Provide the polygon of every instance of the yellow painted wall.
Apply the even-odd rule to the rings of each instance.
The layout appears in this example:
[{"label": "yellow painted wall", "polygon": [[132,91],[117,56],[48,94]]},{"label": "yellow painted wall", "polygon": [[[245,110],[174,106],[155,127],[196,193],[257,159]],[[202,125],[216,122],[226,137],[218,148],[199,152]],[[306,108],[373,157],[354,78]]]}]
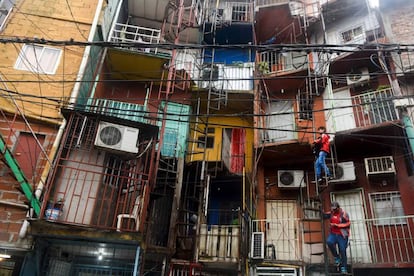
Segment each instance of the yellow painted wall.
[{"label": "yellow painted wall", "polygon": [[[228,128],[245,128],[246,132],[245,157],[245,164],[247,173],[252,171],[253,161],[253,140],[254,142],[253,124],[251,121],[243,120],[242,118],[234,117],[211,117],[208,121],[208,128],[215,128],[214,137],[214,147],[206,150],[205,156],[206,160],[212,162],[221,160],[222,144],[222,139],[223,129]],[[205,128],[205,124],[199,124],[198,126],[192,125],[190,135],[190,141],[186,160],[187,162],[202,161],[204,157],[203,148],[198,148],[196,143],[192,141],[198,141],[198,137],[203,136],[203,131]],[[194,129],[198,129],[200,131],[194,131]],[[208,134],[212,136],[214,134]]]},{"label": "yellow painted wall", "polygon": [[[67,99],[71,94],[85,47],[73,46],[62,47],[56,45],[51,47],[63,49],[56,73],[52,75],[35,73],[28,71],[13,69],[23,44],[13,43],[0,44],[0,62],[1,66],[0,73],[2,79],[8,81],[2,83],[0,78],[0,88],[13,91],[14,103],[10,98],[0,97],[0,106],[5,110],[12,113],[17,113],[16,102],[19,107],[28,117],[46,119],[55,121],[61,119],[60,110],[60,105],[54,101],[46,99],[39,99],[38,96],[59,99]],[[64,0],[45,1],[41,0],[26,0],[18,2],[0,35],[8,37],[35,38],[50,40],[68,40],[83,41],[87,40],[95,12],[98,0],[72,0],[68,1]],[[4,91],[0,91],[4,95],[8,94]],[[68,3],[71,5],[69,10]]]}]

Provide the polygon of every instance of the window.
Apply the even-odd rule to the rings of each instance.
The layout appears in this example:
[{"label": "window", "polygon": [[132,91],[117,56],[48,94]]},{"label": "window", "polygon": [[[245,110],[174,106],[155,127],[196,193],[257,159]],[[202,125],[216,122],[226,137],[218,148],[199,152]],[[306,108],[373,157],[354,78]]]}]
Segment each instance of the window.
[{"label": "window", "polygon": [[128,164],[124,161],[114,156],[110,155],[106,157],[106,165],[104,179],[104,183],[110,187],[115,188],[123,187],[127,185],[129,173],[129,168]]},{"label": "window", "polygon": [[213,128],[207,128],[206,130],[207,136],[199,136],[197,142],[197,147],[200,148],[210,148],[208,149],[214,148],[214,137],[215,129]]},{"label": "window", "polygon": [[20,70],[25,70],[38,73],[45,74],[55,74],[59,61],[61,53],[60,49],[53,48],[36,45],[25,44],[22,49],[17,60],[14,68]]},{"label": "window", "polygon": [[234,5],[232,8],[232,21],[247,21],[247,7],[246,5],[242,5],[240,6]]},{"label": "window", "polygon": [[299,114],[299,119],[304,120],[312,120],[313,118],[313,99],[306,93],[300,92],[298,96]]},{"label": "window", "polygon": [[381,193],[371,193],[370,196],[371,207],[375,221],[374,225],[387,225],[402,224],[406,224],[406,220],[400,217],[405,216],[401,201],[401,197],[399,192],[383,192]]},{"label": "window", "polygon": [[364,35],[362,26],[360,26],[341,32],[341,38],[343,43],[355,42],[355,40],[361,39],[363,35]]}]

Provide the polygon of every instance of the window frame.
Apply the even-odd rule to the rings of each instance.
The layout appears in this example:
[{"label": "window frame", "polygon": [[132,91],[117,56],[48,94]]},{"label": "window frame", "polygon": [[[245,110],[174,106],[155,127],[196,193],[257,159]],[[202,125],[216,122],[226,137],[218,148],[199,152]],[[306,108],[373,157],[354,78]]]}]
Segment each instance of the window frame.
[{"label": "window frame", "polygon": [[[371,210],[372,218],[374,218],[373,224],[376,226],[406,225],[407,223],[406,218],[393,218],[396,217],[400,217],[405,216],[404,209],[402,205],[401,196],[400,192],[396,191],[388,191],[386,192],[381,192],[369,193],[369,198]],[[386,204],[390,204],[392,208],[381,207],[379,208],[375,203],[377,202],[386,202]],[[391,209],[391,216],[384,216],[384,209],[388,213]],[[396,199],[398,199],[398,206],[392,207]]]},{"label": "window frame", "polygon": [[197,142],[197,148],[201,148],[212,149],[214,148],[215,134],[215,128],[208,128],[204,131],[208,134],[207,135],[203,134],[198,136],[197,139],[196,144]]},{"label": "window frame", "polygon": [[[364,28],[363,24],[358,25],[354,26],[353,26],[344,30],[340,31],[339,34],[340,39],[343,44],[349,44],[354,42],[358,40],[362,37],[364,36]],[[352,39],[348,40],[345,40],[344,38],[344,34],[347,33],[348,33],[352,35]],[[355,35],[355,30],[358,30],[356,29],[361,29],[361,33],[359,35]]]},{"label": "window frame", "polygon": [[[62,49],[58,48],[50,47],[42,45],[32,44],[24,44],[20,51],[17,59],[13,68],[17,70],[28,71],[34,73],[53,75],[55,74],[59,65],[62,54]],[[54,61],[54,63],[52,67],[53,69],[49,71],[44,70],[42,67],[41,60],[46,50],[58,51],[57,57]],[[41,52],[40,57],[38,57],[34,64],[26,58],[27,52],[30,47],[36,48],[37,47],[41,47]]]}]

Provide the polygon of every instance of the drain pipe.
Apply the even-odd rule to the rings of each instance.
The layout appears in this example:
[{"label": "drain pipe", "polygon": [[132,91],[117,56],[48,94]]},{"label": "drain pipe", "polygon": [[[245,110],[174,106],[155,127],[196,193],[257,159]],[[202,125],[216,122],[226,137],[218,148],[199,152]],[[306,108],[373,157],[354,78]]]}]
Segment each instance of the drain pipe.
[{"label": "drain pipe", "polygon": [[414,129],[413,124],[409,115],[406,109],[401,108],[400,110],[400,114],[403,125],[406,132],[406,133],[411,150],[412,153],[414,153]]},{"label": "drain pipe", "polygon": [[[85,72],[88,59],[91,50],[91,46],[87,46],[85,49],[79,69],[75,84],[70,97],[69,102],[69,107],[73,107],[76,101],[76,99],[79,93],[81,81]],[[63,119],[58,131],[51,150],[49,156],[50,160],[54,160],[56,153],[61,141],[67,123],[65,119]],[[99,0],[95,13],[91,28],[89,33],[88,42],[92,42],[96,31],[101,12],[103,6],[104,0]],[[42,173],[41,178],[36,188],[35,193],[36,198],[40,198],[42,194],[44,188],[44,184],[51,168],[51,164],[47,163]],[[24,238],[26,235],[30,224],[26,218],[23,223],[21,229],[20,227],[19,236],[20,238]],[[28,218],[32,217],[32,212],[29,210],[26,217]]]}]

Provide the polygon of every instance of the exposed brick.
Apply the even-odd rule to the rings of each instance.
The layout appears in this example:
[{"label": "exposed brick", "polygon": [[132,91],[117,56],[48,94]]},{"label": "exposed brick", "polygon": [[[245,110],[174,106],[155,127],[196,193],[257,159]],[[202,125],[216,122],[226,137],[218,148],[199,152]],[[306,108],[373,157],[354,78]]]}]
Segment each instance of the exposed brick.
[{"label": "exposed brick", "polygon": [[3,191],[2,194],[1,199],[6,200],[10,200],[16,202],[18,201],[20,193],[15,192],[11,192]]},{"label": "exposed brick", "polygon": [[0,241],[4,241],[9,242],[10,236],[9,234],[4,232],[0,232]]},{"label": "exposed brick", "polygon": [[19,232],[22,225],[22,223],[12,222],[10,222],[8,226],[8,232],[11,233],[17,233]]}]

